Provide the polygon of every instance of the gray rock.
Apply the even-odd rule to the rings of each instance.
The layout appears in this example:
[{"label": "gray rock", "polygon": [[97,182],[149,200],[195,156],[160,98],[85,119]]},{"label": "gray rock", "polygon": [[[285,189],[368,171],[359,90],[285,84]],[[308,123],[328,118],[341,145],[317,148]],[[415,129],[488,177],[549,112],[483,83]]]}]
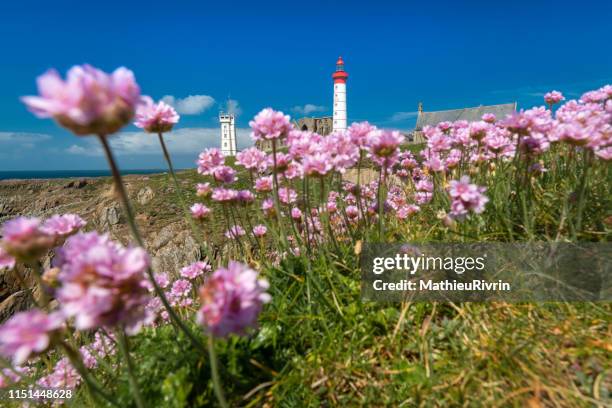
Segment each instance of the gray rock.
[{"label": "gray rock", "polygon": [[0,303],[0,323],[4,322],[14,314],[22,311],[26,310],[32,306],[31,302],[31,298],[26,290],[22,290],[14,293]]},{"label": "gray rock", "polygon": [[100,224],[104,227],[114,226],[123,222],[123,216],[119,207],[114,205],[112,206],[103,208],[100,219]]},{"label": "gray rock", "polygon": [[141,205],[145,205],[149,203],[154,197],[154,193],[152,189],[148,186],[143,188],[138,192],[137,196],[137,200]]},{"label": "gray rock", "polygon": [[152,265],[155,272],[166,272],[178,276],[179,270],[183,267],[199,260],[201,256],[201,253],[199,245],[190,234],[189,229],[179,222],[168,225],[161,230],[153,240],[150,246],[150,252],[152,256]]}]

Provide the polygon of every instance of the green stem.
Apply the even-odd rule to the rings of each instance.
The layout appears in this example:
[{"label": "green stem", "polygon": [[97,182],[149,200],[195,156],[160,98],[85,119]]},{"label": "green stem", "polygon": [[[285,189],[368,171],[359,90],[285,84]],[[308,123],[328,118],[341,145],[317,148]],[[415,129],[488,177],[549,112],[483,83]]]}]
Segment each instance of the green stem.
[{"label": "green stem", "polygon": [[97,382],[90,374],[81,359],[78,352],[74,350],[74,349],[63,341],[59,343],[63,348],[67,356],[74,367],[80,375],[92,393],[92,397],[94,392],[112,405],[117,407],[121,407],[111,396],[107,394]]},{"label": "green stem", "polygon": [[[99,135],[98,137],[103,147],[113,178],[115,186],[120,197],[120,200],[127,217],[129,227],[134,238],[140,247],[144,248],[144,242],[135,221],[134,214],[126,191],[123,182],[121,175],[105,135]],[[197,338],[181,320],[172,308],[163,291],[156,282],[152,269],[148,267],[146,272],[154,288],[156,294],[160,299],[171,319],[179,329],[185,333],[195,347],[205,354],[206,350]]]},{"label": "green stem", "polygon": [[216,354],[214,346],[214,340],[211,334],[208,339],[208,347],[213,385],[214,391],[218,401],[221,407],[225,408],[229,407],[224,395],[218,370],[218,363]]},{"label": "green stem", "polygon": [[138,408],[144,408],[144,404],[136,378],[134,371],[133,364],[132,360],[129,353],[129,346],[125,331],[122,329],[117,331],[117,337],[118,335],[120,349],[126,362],[128,377],[134,400]]}]

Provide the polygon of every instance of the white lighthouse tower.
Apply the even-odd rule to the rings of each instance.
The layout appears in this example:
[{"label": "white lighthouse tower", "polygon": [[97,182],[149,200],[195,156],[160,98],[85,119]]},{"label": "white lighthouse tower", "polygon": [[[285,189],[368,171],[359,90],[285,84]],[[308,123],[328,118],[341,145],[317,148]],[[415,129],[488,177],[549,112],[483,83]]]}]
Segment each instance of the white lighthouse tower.
[{"label": "white lighthouse tower", "polygon": [[344,62],[341,56],[337,59],[336,70],[332,76],[334,83],[334,94],[333,117],[333,131],[339,131],[346,130],[347,126],[347,116],[346,93],[346,82],[348,75],[344,70]]},{"label": "white lighthouse tower", "polygon": [[220,112],[219,117],[220,124],[221,128],[221,149],[222,153],[226,156],[235,156],[237,150],[236,139],[235,118],[234,114]]}]

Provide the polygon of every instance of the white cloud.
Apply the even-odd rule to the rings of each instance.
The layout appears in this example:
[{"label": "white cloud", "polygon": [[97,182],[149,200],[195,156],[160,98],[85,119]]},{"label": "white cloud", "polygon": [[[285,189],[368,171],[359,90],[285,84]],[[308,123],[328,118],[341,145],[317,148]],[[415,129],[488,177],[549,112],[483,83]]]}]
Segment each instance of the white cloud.
[{"label": "white cloud", "polygon": [[191,95],[184,98],[177,98],[171,95],[166,95],[161,99],[165,102],[174,107],[179,114],[188,115],[195,115],[200,114],[214,105],[215,101],[213,97],[206,95]]},{"label": "white cloud", "polygon": [[50,135],[44,134],[35,133],[19,132],[0,132],[0,144],[13,144],[26,146],[48,140],[52,138]]},{"label": "white cloud", "polygon": [[316,112],[321,112],[326,110],[326,107],[318,105],[310,104],[306,104],[302,106],[294,106],[291,110],[296,113],[306,115]]},{"label": "white cloud", "polygon": [[[220,147],[220,128],[180,128],[164,135],[164,139],[170,153],[174,155],[192,155],[195,159],[202,150],[209,147]],[[123,132],[109,138],[114,153],[119,156],[133,156],[162,155],[158,139],[156,135],[139,132]],[[95,139],[84,139],[82,144],[70,146],[65,152],[78,155],[102,156],[103,152]],[[236,128],[238,149],[252,145],[249,128]]]},{"label": "white cloud", "polygon": [[234,114],[235,116],[239,116],[242,112],[242,110],[237,100],[229,99],[228,100],[226,104],[225,109],[226,113]]},{"label": "white cloud", "polygon": [[398,122],[413,118],[417,116],[418,112],[414,111],[416,112],[396,112],[391,116],[390,121],[394,122]]}]

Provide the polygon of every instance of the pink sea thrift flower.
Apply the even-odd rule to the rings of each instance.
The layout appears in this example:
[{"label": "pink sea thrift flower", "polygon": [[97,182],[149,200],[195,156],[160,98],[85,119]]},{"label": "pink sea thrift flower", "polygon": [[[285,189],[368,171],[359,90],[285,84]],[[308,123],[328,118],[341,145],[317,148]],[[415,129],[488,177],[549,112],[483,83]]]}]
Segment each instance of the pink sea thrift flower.
[{"label": "pink sea thrift flower", "polygon": [[492,124],[496,122],[496,117],[494,114],[490,113],[487,113],[483,114],[482,118],[481,118],[484,122]]},{"label": "pink sea thrift flower", "polygon": [[265,176],[259,178],[255,180],[255,190],[258,192],[268,192],[272,191],[273,185],[273,181],[272,176]]},{"label": "pink sea thrift flower", "polygon": [[225,232],[225,237],[229,239],[236,239],[242,236],[246,235],[246,231],[239,225],[235,225],[229,228],[229,230]]},{"label": "pink sea thrift flower", "polygon": [[236,179],[236,171],[231,167],[223,165],[224,166],[219,166],[215,168],[212,172],[214,179],[219,182],[228,184],[233,183]]},{"label": "pink sea thrift flower", "polygon": [[107,235],[100,235],[95,232],[77,234],[69,238],[58,252],[56,266],[60,268],[59,280],[63,283],[56,294],[64,314],[70,317],[75,317],[75,326],[81,330],[120,325],[124,326],[129,334],[135,333],[149,317],[145,309],[149,299],[144,272],[149,267],[149,257],[142,248],[126,248],[110,240]]},{"label": "pink sea thrift flower", "polygon": [[279,199],[281,203],[285,204],[289,204],[294,203],[297,199],[297,194],[295,190],[285,187],[281,187],[283,188],[279,188],[278,193]]},{"label": "pink sea thrift flower", "polygon": [[284,115],[281,111],[276,111],[270,108],[266,108],[257,114],[253,120],[249,122],[252,132],[251,136],[255,140],[261,140],[266,139],[268,140],[285,138],[288,135],[292,128],[289,115]]},{"label": "pink sea thrift flower", "polygon": [[367,139],[367,143],[372,154],[377,157],[384,158],[395,155],[399,147],[404,142],[404,136],[397,131],[389,131],[377,130],[369,133]]},{"label": "pink sea thrift flower", "polygon": [[269,286],[267,281],[259,278],[256,271],[241,263],[230,261],[228,267],[217,269],[199,290],[202,307],[198,312],[197,317],[198,323],[204,326],[216,337],[225,337],[233,333],[241,335],[245,333],[247,329],[256,326],[257,318],[262,308],[263,304],[267,303],[272,299],[266,291]]},{"label": "pink sea thrift flower", "polygon": [[351,141],[356,145],[360,147],[364,147],[367,143],[367,138],[369,133],[377,129],[377,128],[366,121],[367,122],[362,122],[354,123],[349,127],[347,131]]},{"label": "pink sea thrift flower", "polygon": [[299,208],[295,207],[291,209],[291,218],[293,218],[295,220],[301,220],[302,216],[303,215],[301,210]]},{"label": "pink sea thrift flower", "polygon": [[201,203],[195,203],[190,207],[190,211],[192,215],[193,218],[198,219],[203,219],[207,217],[211,211],[208,207]]},{"label": "pink sea thrift flower", "polygon": [[205,271],[209,271],[213,268],[207,263],[202,261],[198,261],[181,269],[180,273],[182,277],[193,280],[199,276],[203,275]]},{"label": "pink sea thrift flower", "polygon": [[225,161],[224,155],[222,153],[218,148],[209,148],[200,153],[197,163],[198,165],[198,173],[204,175],[210,175],[216,167],[224,165]]},{"label": "pink sea thrift flower", "polygon": [[140,100],[140,90],[131,71],[122,67],[115,70],[112,74],[108,74],[89,65],[73,66],[68,72],[65,82],[55,70],[50,70],[36,79],[40,96],[26,96],[21,99],[35,115],[42,118],[53,118],[62,126],[70,130],[77,135],[86,135],[90,134],[107,135],[117,132],[120,128],[129,123],[134,115],[135,109]]},{"label": "pink sea thrift flower", "polygon": [[170,282],[168,274],[164,272],[160,272],[162,273],[156,273],[154,277],[155,281],[159,287],[163,288],[167,288],[169,286]]},{"label": "pink sea thrift flower", "polygon": [[346,214],[349,219],[354,219],[358,217],[359,215],[359,208],[353,205],[350,205],[346,207]]},{"label": "pink sea thrift flower", "polygon": [[253,227],[253,235],[257,237],[264,237],[267,232],[267,227],[264,225],[260,224]]},{"label": "pink sea thrift flower", "polygon": [[253,203],[255,200],[255,195],[249,190],[242,190],[238,191],[237,196],[236,198],[239,203],[245,205]]},{"label": "pink sea thrift flower", "polygon": [[467,176],[462,176],[460,180],[450,180],[449,193],[452,200],[450,214],[455,218],[462,218],[466,216],[470,210],[478,215],[483,212],[485,208],[485,204],[490,200],[483,194],[486,190],[486,187],[479,186],[470,183],[470,178]]},{"label": "pink sea thrift flower", "polygon": [[240,152],[236,154],[236,163],[243,166],[247,169],[252,171],[261,169],[264,164],[266,160],[266,154],[260,150],[255,147],[251,147]]},{"label": "pink sea thrift flower", "polygon": [[318,153],[306,155],[303,159],[303,170],[305,175],[313,177],[318,177],[325,176],[332,168],[331,158],[328,154],[317,152]]},{"label": "pink sea thrift flower", "polygon": [[15,260],[16,259],[11,256],[0,246],[0,271],[4,269],[10,269],[14,268],[15,264]]},{"label": "pink sea thrift flower", "polygon": [[44,232],[41,227],[41,221],[37,218],[18,217],[4,223],[0,231],[3,238],[0,242],[0,246],[2,246],[7,253],[18,260],[26,262],[33,260],[41,256],[53,246],[55,242],[55,237]]},{"label": "pink sea thrift flower", "polygon": [[214,188],[212,195],[212,200],[223,203],[229,203],[237,199],[238,192],[236,190],[223,188]]},{"label": "pink sea thrift flower", "polygon": [[205,183],[198,183],[196,186],[196,195],[199,197],[205,198],[211,195],[212,189],[211,184],[207,182]]},{"label": "pink sea thrift flower", "polygon": [[187,280],[183,279],[178,279],[180,280],[177,280],[173,283],[171,291],[173,296],[178,297],[183,297],[188,296],[190,291],[192,287],[191,283]]},{"label": "pink sea thrift flower", "polygon": [[40,353],[44,351],[49,347],[53,333],[61,327],[64,320],[61,314],[57,312],[47,314],[38,309],[34,309],[25,312],[21,312],[16,314],[0,327],[0,354],[6,357],[11,357],[15,365],[22,365],[31,355]]},{"label": "pink sea thrift flower", "polygon": [[544,99],[547,104],[549,105],[553,105],[565,100],[565,98],[562,94],[562,93],[555,90],[549,92],[544,95]]},{"label": "pink sea thrift flower", "polygon": [[150,133],[162,133],[171,131],[174,125],[178,122],[180,117],[172,106],[168,105],[163,100],[155,104],[151,98],[147,96],[143,96],[141,102],[136,109],[135,126],[141,128]]},{"label": "pink sea thrift flower", "polygon": [[66,214],[62,215],[55,215],[45,221],[40,229],[45,233],[56,238],[56,244],[62,243],[66,238],[76,233],[87,224],[82,218],[74,214]]},{"label": "pink sea thrift flower", "polygon": [[39,386],[47,388],[57,388],[55,389],[66,388],[75,389],[81,382],[81,378],[77,371],[70,362],[68,358],[64,357],[58,361],[54,367],[53,372],[41,378],[36,382]]}]

